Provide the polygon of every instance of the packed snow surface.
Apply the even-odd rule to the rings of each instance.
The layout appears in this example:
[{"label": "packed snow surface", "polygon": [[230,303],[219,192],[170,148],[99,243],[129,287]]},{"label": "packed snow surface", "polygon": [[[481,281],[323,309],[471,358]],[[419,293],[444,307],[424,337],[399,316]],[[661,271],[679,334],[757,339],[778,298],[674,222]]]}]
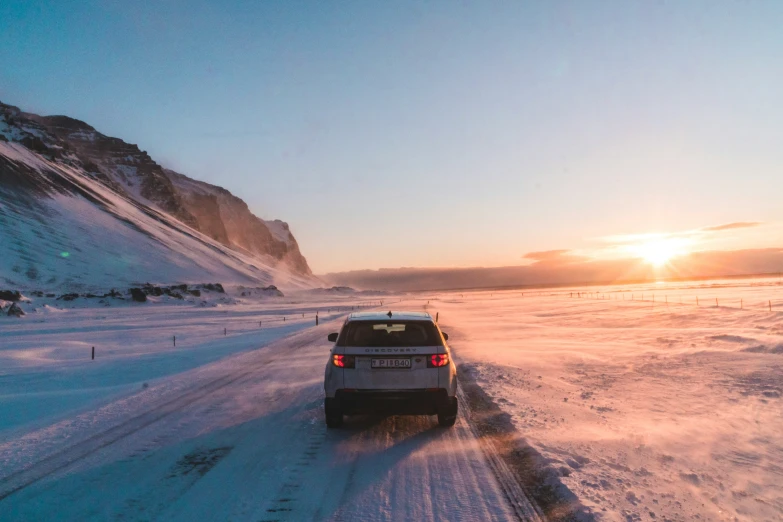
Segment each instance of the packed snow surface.
[{"label": "packed snow surface", "polygon": [[[207,307],[161,302],[98,309],[77,300],[62,310],[49,307],[19,319],[3,318],[0,342],[0,520],[315,520],[398,521],[423,520],[508,521],[515,516],[475,434],[463,418],[453,429],[441,429],[433,417],[393,417],[359,416],[348,420],[342,430],[327,431],[323,417],[323,372],[331,346],[325,336],[338,328],[351,307],[379,306],[380,301],[268,299],[253,303],[230,297]],[[96,346],[96,360],[91,359],[91,346]],[[314,326],[315,311],[323,321]]]}]

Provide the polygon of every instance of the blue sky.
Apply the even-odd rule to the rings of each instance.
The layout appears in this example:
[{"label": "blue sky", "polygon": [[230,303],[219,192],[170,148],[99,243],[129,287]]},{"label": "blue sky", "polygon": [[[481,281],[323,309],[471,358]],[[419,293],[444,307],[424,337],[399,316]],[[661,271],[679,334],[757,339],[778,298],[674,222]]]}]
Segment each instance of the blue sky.
[{"label": "blue sky", "polygon": [[[727,2],[372,2],[26,1],[4,0],[0,5],[0,99],[34,113],[68,115],[87,121],[99,130],[138,145],[165,166],[233,191],[260,216],[288,220],[315,272],[403,266],[493,266],[519,264],[526,252],[554,249],[591,250],[606,236],[676,232],[737,221],[783,222],[783,90],[783,2]],[[780,227],[773,227],[732,244],[739,248],[781,244]]]}]

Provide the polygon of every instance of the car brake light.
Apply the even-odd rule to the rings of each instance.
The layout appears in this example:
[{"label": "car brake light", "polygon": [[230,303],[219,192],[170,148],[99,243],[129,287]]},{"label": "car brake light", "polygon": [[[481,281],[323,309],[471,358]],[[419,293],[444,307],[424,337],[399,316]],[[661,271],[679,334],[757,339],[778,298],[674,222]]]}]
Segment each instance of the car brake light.
[{"label": "car brake light", "polygon": [[428,357],[427,366],[432,368],[435,367],[441,367],[445,366],[449,364],[449,354],[435,354]]},{"label": "car brake light", "polygon": [[332,359],[334,366],[342,368],[355,368],[355,357],[350,355],[344,355],[334,354]]}]

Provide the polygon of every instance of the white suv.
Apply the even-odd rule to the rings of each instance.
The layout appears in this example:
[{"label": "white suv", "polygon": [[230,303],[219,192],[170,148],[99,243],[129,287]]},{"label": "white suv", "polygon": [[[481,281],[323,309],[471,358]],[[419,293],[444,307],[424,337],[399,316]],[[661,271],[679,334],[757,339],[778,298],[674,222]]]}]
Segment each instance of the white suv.
[{"label": "white suv", "polygon": [[353,313],[346,319],[340,333],[329,334],[328,340],[335,343],[325,370],[325,413],[327,427],[340,427],[344,415],[367,413],[379,413],[421,415],[437,415],[440,426],[453,426],[457,418],[456,369],[446,342],[448,335],[442,332],[429,314],[416,312]]}]

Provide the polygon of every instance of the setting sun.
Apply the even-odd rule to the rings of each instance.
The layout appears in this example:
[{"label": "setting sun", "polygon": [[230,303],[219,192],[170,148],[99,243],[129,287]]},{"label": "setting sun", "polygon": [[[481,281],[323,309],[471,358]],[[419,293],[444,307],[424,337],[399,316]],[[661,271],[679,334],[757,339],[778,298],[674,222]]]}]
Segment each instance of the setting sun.
[{"label": "setting sun", "polygon": [[642,258],[653,266],[661,266],[667,263],[673,258],[684,254],[687,241],[681,238],[663,238],[646,241],[629,247],[637,256]]}]

